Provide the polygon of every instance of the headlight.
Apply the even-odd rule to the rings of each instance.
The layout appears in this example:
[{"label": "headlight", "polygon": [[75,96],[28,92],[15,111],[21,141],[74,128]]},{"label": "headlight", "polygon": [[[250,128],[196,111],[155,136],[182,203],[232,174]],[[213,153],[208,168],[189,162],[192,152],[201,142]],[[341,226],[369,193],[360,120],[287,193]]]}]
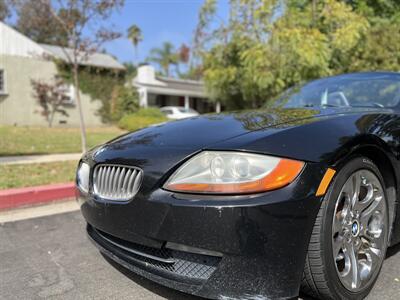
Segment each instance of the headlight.
[{"label": "headlight", "polygon": [[200,193],[229,194],[240,194],[261,192],[280,188],[286,186],[296,178],[303,168],[304,162],[293,160],[263,155],[237,152],[208,151],[204,151],[190,159],[178,169],[164,185],[164,189],[177,192]]},{"label": "headlight", "polygon": [[87,192],[88,192],[89,188],[89,180],[90,168],[88,164],[81,162],[79,166],[78,165],[77,176],[77,182],[78,186],[82,191]]}]

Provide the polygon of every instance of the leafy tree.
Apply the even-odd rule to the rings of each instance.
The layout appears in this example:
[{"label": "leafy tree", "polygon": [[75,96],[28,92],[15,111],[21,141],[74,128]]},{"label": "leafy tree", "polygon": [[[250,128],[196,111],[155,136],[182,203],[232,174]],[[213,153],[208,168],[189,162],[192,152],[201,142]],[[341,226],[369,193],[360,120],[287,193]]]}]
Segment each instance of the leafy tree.
[{"label": "leafy tree", "polygon": [[189,62],[190,56],[190,49],[186,44],[182,44],[180,48],[179,49],[178,54],[178,58],[180,62],[185,63],[185,64]]},{"label": "leafy tree", "polygon": [[34,92],[34,96],[37,100],[41,108],[41,115],[43,115],[47,121],[49,127],[52,127],[53,122],[56,114],[60,114],[64,116],[69,116],[65,108],[68,98],[64,91],[65,84],[62,80],[55,78],[53,83],[49,83],[36,80],[32,80],[31,83]]},{"label": "leafy tree", "polygon": [[362,71],[385,70],[398,72],[400,64],[400,24],[387,24],[383,23],[370,28],[368,34],[353,54],[346,71],[352,72],[353,71]]},{"label": "leafy tree", "polygon": [[359,0],[349,1],[327,0],[322,1],[296,0],[277,1],[273,0],[231,0],[228,21],[220,21],[216,10],[215,1],[207,0],[200,12],[199,23],[195,33],[194,53],[200,60],[197,64],[203,71],[207,89],[211,99],[223,102],[228,109],[255,108],[276,97],[282,90],[308,80],[338,73],[365,70],[397,70],[399,63],[400,35],[398,14],[400,7],[399,1],[383,0],[377,1]]},{"label": "leafy tree", "polygon": [[135,49],[135,56],[137,62],[138,53],[137,48],[139,43],[143,40],[143,36],[140,28],[136,25],[133,25],[128,28],[128,37],[131,41]]},{"label": "leafy tree", "polygon": [[187,66],[189,62],[191,53],[191,49],[185,44],[183,43],[180,47],[177,52],[177,62],[175,66],[178,77],[183,78],[188,78],[189,72],[185,70],[183,73],[181,70],[181,65],[185,65]]},{"label": "leafy tree", "polygon": [[11,14],[11,10],[9,4],[7,0],[0,0],[0,21],[3,21],[7,19]]},{"label": "leafy tree", "polygon": [[367,17],[372,20],[379,20],[380,18],[391,19],[399,19],[400,15],[400,2],[397,0],[347,0],[346,2],[354,9],[359,13]]},{"label": "leafy tree", "polygon": [[[72,77],[74,86],[79,88],[80,84],[79,69],[80,64],[88,58],[92,54],[100,49],[102,44],[120,37],[120,33],[105,28],[100,24],[109,19],[113,12],[124,4],[124,0],[101,0],[97,1],[89,0],[58,0],[57,5],[50,7],[50,13],[52,17],[62,29],[67,39],[70,50],[63,48]],[[75,88],[75,96],[80,118],[81,135],[82,145],[82,151],[86,152],[86,133],[79,89]],[[48,3],[48,0],[37,0],[44,4]]]},{"label": "leafy tree", "polygon": [[137,69],[136,65],[135,65],[131,63],[124,63],[124,66],[126,70],[125,75],[126,82],[130,82],[134,79],[137,74]]},{"label": "leafy tree", "polygon": [[157,63],[160,67],[163,75],[165,76],[169,76],[170,74],[170,66],[172,65],[176,66],[179,62],[179,58],[177,53],[173,45],[169,42],[164,42],[161,48],[155,48],[151,49],[149,58],[148,59],[149,61]]},{"label": "leafy tree", "polygon": [[217,8],[216,5],[216,0],[205,0],[203,5],[200,9],[198,19],[198,23],[196,27],[193,42],[193,52],[192,59],[190,65],[191,70],[194,64],[199,63],[198,60],[201,60],[203,52],[206,48],[206,44],[213,32],[209,32],[210,30],[210,24],[213,20],[215,16]]},{"label": "leafy tree", "polygon": [[35,41],[41,43],[63,46],[67,46],[68,41],[67,36],[60,24],[53,17],[51,12],[52,8],[51,0],[43,0],[39,1],[35,0],[29,0],[27,1],[17,2],[17,8],[18,20],[16,24],[16,27],[18,31]]}]

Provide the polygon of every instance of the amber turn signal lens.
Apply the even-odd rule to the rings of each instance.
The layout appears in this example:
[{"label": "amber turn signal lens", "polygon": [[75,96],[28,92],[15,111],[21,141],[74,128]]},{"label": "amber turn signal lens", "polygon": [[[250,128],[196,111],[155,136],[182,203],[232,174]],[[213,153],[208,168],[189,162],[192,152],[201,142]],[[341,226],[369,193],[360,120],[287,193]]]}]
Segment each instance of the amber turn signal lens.
[{"label": "amber turn signal lens", "polygon": [[316,196],[321,196],[325,195],[330,183],[334,176],[336,172],[336,171],[330,168],[328,168],[325,173],[321,181],[316,193]]}]

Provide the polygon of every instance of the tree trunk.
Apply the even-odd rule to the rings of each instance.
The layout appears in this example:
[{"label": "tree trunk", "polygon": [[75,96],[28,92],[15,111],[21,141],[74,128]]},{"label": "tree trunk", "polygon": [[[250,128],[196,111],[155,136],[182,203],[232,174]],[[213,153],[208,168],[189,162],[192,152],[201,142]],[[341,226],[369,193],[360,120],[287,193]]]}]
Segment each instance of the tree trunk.
[{"label": "tree trunk", "polygon": [[55,107],[52,107],[52,112],[51,112],[49,117],[48,120],[48,124],[49,128],[51,128],[53,123],[55,111]]},{"label": "tree trunk", "polygon": [[169,77],[169,66],[165,69],[166,73],[166,77]]},{"label": "tree trunk", "polygon": [[73,72],[75,91],[75,97],[77,104],[79,114],[80,122],[81,139],[82,149],[82,153],[86,153],[86,130],[85,126],[83,113],[82,108],[80,95],[79,82],[78,65],[75,63],[73,66]]},{"label": "tree trunk", "polygon": [[316,12],[317,8],[317,0],[312,0],[312,24],[314,28],[316,25],[316,16],[317,10]]}]

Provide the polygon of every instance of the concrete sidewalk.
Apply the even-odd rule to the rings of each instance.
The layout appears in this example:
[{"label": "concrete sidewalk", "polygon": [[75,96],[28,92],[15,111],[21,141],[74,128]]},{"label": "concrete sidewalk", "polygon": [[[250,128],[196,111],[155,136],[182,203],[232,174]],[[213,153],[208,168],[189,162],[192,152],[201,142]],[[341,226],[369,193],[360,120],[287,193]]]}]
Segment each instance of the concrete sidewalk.
[{"label": "concrete sidewalk", "polygon": [[65,154],[61,154],[39,155],[34,155],[14,156],[10,156],[0,157],[0,165],[26,164],[39,163],[45,163],[63,161],[77,161],[81,158],[82,154],[80,153],[69,153]]}]

